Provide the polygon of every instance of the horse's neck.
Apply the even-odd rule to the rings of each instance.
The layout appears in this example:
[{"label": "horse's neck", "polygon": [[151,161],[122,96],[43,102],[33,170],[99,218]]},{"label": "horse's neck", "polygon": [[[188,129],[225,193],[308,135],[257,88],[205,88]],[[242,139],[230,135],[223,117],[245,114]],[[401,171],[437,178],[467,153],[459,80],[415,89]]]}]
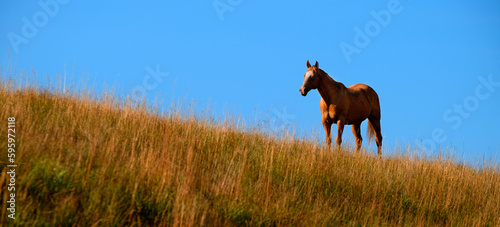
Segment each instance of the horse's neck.
[{"label": "horse's neck", "polygon": [[342,83],[334,81],[327,73],[323,72],[322,71],[321,79],[319,88],[318,86],[318,91],[323,99],[327,104],[335,104],[331,102],[335,101],[333,97],[342,95],[345,89],[345,87]]}]

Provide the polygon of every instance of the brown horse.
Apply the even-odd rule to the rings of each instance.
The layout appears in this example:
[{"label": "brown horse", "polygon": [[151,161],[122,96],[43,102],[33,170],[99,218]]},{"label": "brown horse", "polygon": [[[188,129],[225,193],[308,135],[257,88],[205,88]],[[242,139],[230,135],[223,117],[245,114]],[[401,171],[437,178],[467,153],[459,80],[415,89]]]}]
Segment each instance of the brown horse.
[{"label": "brown horse", "polygon": [[326,132],[326,141],[329,149],[331,145],[331,127],[332,123],[336,123],[338,128],[336,141],[339,148],[342,142],[342,136],[344,125],[352,125],[352,131],[356,139],[356,150],[359,151],[361,147],[362,141],[360,126],[363,121],[368,118],[368,130],[369,142],[375,137],[378,149],[378,156],[381,156],[382,137],[380,124],[381,114],[379,100],[377,93],[370,87],[364,84],[356,84],[346,88],[343,84],[332,79],[327,73],[320,69],[317,60],[314,66],[310,65],[308,60],[307,65],[308,69],[304,76],[304,82],[299,92],[304,96],[312,89],[317,89],[321,96],[320,105],[323,126]]}]

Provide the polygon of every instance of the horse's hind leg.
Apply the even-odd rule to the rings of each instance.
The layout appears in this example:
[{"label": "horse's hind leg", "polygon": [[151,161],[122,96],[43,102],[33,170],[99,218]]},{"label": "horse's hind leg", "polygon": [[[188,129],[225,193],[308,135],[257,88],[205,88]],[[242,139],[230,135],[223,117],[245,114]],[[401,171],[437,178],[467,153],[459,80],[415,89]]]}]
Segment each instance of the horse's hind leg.
[{"label": "horse's hind leg", "polygon": [[382,140],[381,129],[380,122],[380,118],[369,118],[369,120],[371,123],[375,132],[376,139],[376,143],[378,148],[378,155],[380,158],[381,154]]},{"label": "horse's hind leg", "polygon": [[353,134],[354,134],[356,141],[356,151],[359,151],[361,148],[362,143],[362,139],[360,127],[361,123],[357,124],[354,124],[351,126]]}]

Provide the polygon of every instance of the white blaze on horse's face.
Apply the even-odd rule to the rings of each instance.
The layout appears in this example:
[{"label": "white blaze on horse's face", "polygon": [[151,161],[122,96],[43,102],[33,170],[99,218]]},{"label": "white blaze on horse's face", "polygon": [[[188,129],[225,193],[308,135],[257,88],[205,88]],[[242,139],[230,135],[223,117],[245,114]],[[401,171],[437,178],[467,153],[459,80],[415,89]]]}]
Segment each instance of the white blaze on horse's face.
[{"label": "white blaze on horse's face", "polygon": [[306,72],[305,76],[305,80],[308,80],[306,79],[310,78],[314,76],[314,74],[313,70],[310,70]]},{"label": "white blaze on horse's face", "polygon": [[300,91],[302,95],[302,96],[306,96],[308,92],[312,89],[315,89],[315,87],[313,86],[315,78],[313,70],[309,70],[305,73],[304,77],[304,81],[302,87],[301,86]]},{"label": "white blaze on horse's face", "polygon": [[318,76],[314,75],[318,68],[319,70],[319,65],[317,61],[316,62],[314,66],[311,66],[309,60],[308,60],[306,64],[306,65],[308,69],[304,75],[304,81],[302,86],[299,90],[302,96],[306,96],[309,90],[310,91],[312,89],[316,89],[318,86]]}]

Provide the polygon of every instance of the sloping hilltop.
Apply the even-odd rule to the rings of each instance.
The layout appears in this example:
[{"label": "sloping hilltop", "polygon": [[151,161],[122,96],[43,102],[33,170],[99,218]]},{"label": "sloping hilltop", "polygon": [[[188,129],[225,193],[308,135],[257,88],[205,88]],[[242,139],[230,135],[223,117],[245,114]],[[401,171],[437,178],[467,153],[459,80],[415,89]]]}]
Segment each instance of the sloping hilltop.
[{"label": "sloping hilltop", "polygon": [[[0,177],[2,209],[1,220],[4,225],[49,226],[178,225],[182,226],[283,225],[321,226],[326,225],[409,225],[500,226],[500,176],[497,166],[476,168],[455,164],[445,159],[427,160],[411,158],[401,155],[378,160],[374,154],[356,154],[352,151],[327,150],[321,144],[290,138],[276,139],[257,132],[239,131],[236,126],[188,116],[174,112],[163,116],[143,106],[131,107],[109,98],[92,99],[83,95],[62,95],[58,92],[44,91],[33,88],[14,90],[4,83],[0,92],[0,119],[3,131],[0,141],[2,172]],[[15,220],[9,217],[10,198],[7,153],[8,148],[7,127],[9,117],[15,117]]]}]

